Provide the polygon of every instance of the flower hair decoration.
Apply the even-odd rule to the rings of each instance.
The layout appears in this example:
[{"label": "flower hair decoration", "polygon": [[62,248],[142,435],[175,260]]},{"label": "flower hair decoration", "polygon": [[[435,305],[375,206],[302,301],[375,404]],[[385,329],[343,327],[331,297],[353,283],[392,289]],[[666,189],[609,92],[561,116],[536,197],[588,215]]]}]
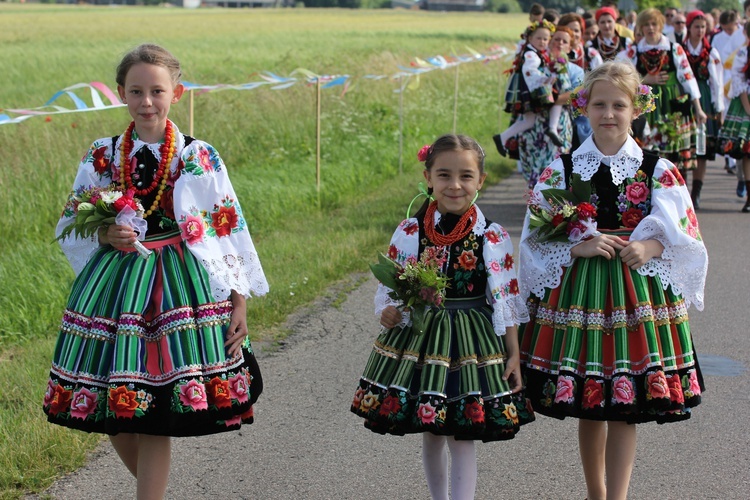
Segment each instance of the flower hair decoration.
[{"label": "flower hair decoration", "polygon": [[[634,109],[637,115],[648,113],[656,109],[655,101],[656,97],[652,92],[651,87],[644,84],[639,85],[634,101]],[[581,85],[571,93],[570,100],[571,107],[574,117],[582,115],[588,103],[588,90]]]},{"label": "flower hair decoration", "polygon": [[553,35],[556,30],[556,26],[546,19],[542,19],[541,21],[535,21],[530,24],[526,29],[524,35],[524,39],[528,40],[533,32],[540,28],[544,28],[549,30]]},{"label": "flower hair decoration", "polygon": [[431,150],[431,145],[427,144],[428,145],[425,145],[418,151],[417,156],[419,162],[425,162],[427,159]]}]

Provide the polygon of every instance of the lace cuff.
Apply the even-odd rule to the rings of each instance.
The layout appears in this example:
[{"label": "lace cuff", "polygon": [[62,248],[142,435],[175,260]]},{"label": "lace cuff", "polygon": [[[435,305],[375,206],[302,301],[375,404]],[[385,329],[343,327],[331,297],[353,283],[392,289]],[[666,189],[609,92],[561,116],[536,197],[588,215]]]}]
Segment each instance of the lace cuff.
[{"label": "lace cuff", "polygon": [[519,294],[515,296],[507,299],[503,302],[496,302],[493,306],[493,310],[492,321],[494,330],[498,336],[506,334],[506,328],[522,324],[530,321],[530,319],[525,302]]},{"label": "lace cuff", "polygon": [[539,243],[536,236],[537,229],[520,244],[519,255],[520,262],[519,271],[521,297],[525,300],[532,294],[540,298],[544,296],[545,288],[553,289],[560,285],[562,275],[564,267],[569,267],[573,262],[570,251],[574,244],[569,242],[549,242]]},{"label": "lace cuff", "polygon": [[247,251],[236,254],[226,254],[220,258],[200,259],[209,277],[210,287],[215,300],[223,300],[229,297],[233,289],[247,297],[251,295],[258,296],[265,295],[268,291],[268,284],[263,273],[257,253]]}]

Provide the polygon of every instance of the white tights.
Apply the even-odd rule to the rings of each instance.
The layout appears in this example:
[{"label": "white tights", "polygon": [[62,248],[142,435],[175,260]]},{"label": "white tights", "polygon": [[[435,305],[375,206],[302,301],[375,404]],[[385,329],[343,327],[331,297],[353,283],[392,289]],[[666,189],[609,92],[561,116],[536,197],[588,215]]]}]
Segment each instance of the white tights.
[{"label": "white tights", "polygon": [[[510,127],[500,134],[503,145],[512,137],[517,136],[527,131],[533,127],[536,119],[536,114],[532,112],[522,114],[520,119],[513,123]],[[551,130],[558,131],[558,127],[562,111],[562,105],[554,105],[550,108],[548,125]]]},{"label": "white tights", "polygon": [[457,440],[449,436],[440,436],[425,432],[423,434],[422,459],[429,490],[433,500],[449,500],[448,463],[448,448],[450,452],[450,497],[454,500],[470,500],[474,498],[477,479],[477,471],[476,454],[474,441],[468,440]]}]

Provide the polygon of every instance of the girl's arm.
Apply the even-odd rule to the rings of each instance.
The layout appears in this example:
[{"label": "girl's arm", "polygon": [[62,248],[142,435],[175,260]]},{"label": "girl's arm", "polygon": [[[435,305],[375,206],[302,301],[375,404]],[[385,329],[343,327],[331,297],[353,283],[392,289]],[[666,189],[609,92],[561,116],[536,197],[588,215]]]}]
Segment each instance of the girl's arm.
[{"label": "girl's arm", "polygon": [[522,67],[522,75],[530,92],[538,89],[547,85],[551,85],[550,80],[550,76],[541,70],[540,67],[542,61],[538,54],[532,50],[528,50],[524,55],[524,61]]},{"label": "girl's arm", "polygon": [[230,356],[234,356],[239,353],[247,335],[249,333],[247,325],[246,308],[246,300],[245,296],[235,290],[231,290],[231,299],[233,307],[229,326],[226,333],[227,339],[224,345],[227,347],[227,351]]},{"label": "girl's arm", "polygon": [[703,120],[701,123],[705,122],[705,115],[700,106],[700,91],[688,59],[684,49],[681,45],[676,43],[672,45],[672,60],[676,69],[676,77],[684,92],[689,95],[699,120],[702,114]]},{"label": "girl's arm", "polygon": [[620,257],[627,266],[634,270],[639,269],[653,258],[661,257],[664,247],[662,243],[654,239],[639,241],[631,241],[620,251]]},{"label": "girl's arm", "polygon": [[718,115],[724,111],[724,84],[723,65],[719,53],[716,48],[712,48],[709,55],[710,60],[708,65],[709,73],[709,85],[711,92],[711,100],[715,111]]},{"label": "girl's arm", "polygon": [[519,392],[522,388],[522,380],[520,364],[520,354],[518,338],[518,330],[516,326],[506,327],[504,338],[507,358],[505,370],[503,376],[503,380],[510,380],[510,389],[514,392]]}]

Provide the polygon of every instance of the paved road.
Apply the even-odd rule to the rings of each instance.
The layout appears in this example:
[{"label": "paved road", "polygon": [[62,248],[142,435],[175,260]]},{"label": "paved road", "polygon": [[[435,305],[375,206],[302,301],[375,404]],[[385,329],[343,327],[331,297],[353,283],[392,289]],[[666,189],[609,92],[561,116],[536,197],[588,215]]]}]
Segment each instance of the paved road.
[{"label": "paved road", "polygon": [[[363,428],[361,420],[347,410],[378,328],[372,312],[373,278],[347,292],[347,300],[336,308],[324,300],[288,321],[294,334],[280,351],[260,355],[266,389],[257,406],[256,423],[236,433],[202,438],[175,439],[168,498],[261,499],[425,499],[429,497],[421,469],[420,436],[382,437]],[[750,495],[750,440],[748,432],[750,409],[750,372],[744,368],[750,359],[750,336],[746,322],[750,291],[750,215],[739,213],[741,203],[734,193],[735,180],[717,166],[708,173],[699,220],[711,257],[704,312],[691,311],[691,324],[709,390],[690,421],[662,426],[651,424],[638,426],[639,444],[630,497],[634,499],[747,499]],[[540,416],[512,441],[478,445],[479,470],[477,499],[583,499],[585,494],[576,443],[576,424],[574,420],[559,421]],[[103,442],[85,467],[55,483],[46,494],[59,499],[98,499],[131,498],[135,481],[126,473],[108,442]],[[517,175],[489,189],[480,203],[490,218],[503,224],[518,242],[523,208],[524,183]]]}]

